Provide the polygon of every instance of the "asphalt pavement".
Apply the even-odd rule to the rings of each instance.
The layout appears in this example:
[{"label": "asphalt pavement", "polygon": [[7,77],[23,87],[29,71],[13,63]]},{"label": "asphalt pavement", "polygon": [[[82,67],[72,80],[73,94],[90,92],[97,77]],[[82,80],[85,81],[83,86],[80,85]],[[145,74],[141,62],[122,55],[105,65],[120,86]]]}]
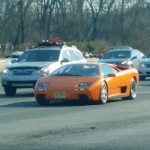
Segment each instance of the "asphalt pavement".
[{"label": "asphalt pavement", "polygon": [[29,149],[36,150],[96,150],[130,150],[128,149],[137,150],[149,150],[150,148],[150,101],[150,77],[144,81],[140,81],[137,91],[137,96],[135,100],[121,100],[120,98],[114,99],[109,100],[107,104],[101,105],[103,104],[72,102],[51,102],[49,106],[45,107],[39,106],[35,100],[34,95],[33,89],[19,89],[15,97],[7,97],[4,93],[3,89],[0,85],[0,150],[25,150]]}]

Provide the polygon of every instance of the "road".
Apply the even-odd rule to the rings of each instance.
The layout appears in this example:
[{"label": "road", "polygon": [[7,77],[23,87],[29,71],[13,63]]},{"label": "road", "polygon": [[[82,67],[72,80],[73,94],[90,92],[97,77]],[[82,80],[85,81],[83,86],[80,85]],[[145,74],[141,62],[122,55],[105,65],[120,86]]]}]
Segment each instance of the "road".
[{"label": "road", "polygon": [[40,150],[44,150],[48,149],[53,150],[130,150],[128,149],[137,150],[149,150],[150,148],[150,86],[150,77],[145,81],[140,81],[137,91],[137,98],[132,101],[128,100],[114,99],[109,100],[107,104],[103,105],[90,103],[92,104],[73,102],[53,102],[47,107],[42,107],[38,105],[34,98],[34,91],[31,89],[19,89],[15,97],[9,97],[5,96],[4,92],[2,87],[0,85],[0,149],[8,150],[25,150],[29,149]]}]

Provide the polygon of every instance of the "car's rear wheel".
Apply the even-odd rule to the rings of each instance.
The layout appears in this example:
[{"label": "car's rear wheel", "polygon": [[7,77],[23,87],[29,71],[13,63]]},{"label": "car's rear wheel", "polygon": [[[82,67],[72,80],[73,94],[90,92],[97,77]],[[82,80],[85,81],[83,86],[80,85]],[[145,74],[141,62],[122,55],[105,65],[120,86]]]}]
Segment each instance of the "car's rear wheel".
[{"label": "car's rear wheel", "polygon": [[98,101],[102,104],[103,104],[107,103],[108,95],[108,91],[107,86],[105,82],[102,82],[101,86],[100,97],[100,101]]},{"label": "car's rear wheel", "polygon": [[9,96],[14,96],[16,93],[17,88],[9,86],[5,86],[4,89],[6,95]]},{"label": "car's rear wheel", "polygon": [[137,86],[136,81],[133,77],[131,80],[130,91],[130,95],[127,97],[122,97],[122,100],[132,100],[136,98],[136,96]]},{"label": "car's rear wheel", "polygon": [[139,76],[140,80],[145,80],[146,77],[141,76],[140,78]]},{"label": "car's rear wheel", "polygon": [[37,96],[36,99],[39,105],[44,106],[45,104],[45,106],[49,105],[49,101],[45,99],[45,96],[43,95],[39,95],[41,96]]}]

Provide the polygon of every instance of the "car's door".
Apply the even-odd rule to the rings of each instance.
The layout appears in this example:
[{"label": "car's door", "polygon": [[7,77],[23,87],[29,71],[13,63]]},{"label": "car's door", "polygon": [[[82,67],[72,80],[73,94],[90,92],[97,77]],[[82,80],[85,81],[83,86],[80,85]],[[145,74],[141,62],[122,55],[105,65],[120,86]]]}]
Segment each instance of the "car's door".
[{"label": "car's door", "polygon": [[[110,65],[103,64],[102,66],[101,64],[101,69],[104,77],[107,83],[108,89],[108,95],[111,96],[115,96],[119,94],[120,92],[120,87],[119,89],[120,85],[120,84],[117,73],[119,72],[115,69],[109,66]],[[117,76],[115,77],[109,77],[107,76],[111,74],[115,74]]]},{"label": "car's door", "polygon": [[137,50],[133,50],[131,55],[132,63],[133,61],[133,66],[134,68],[138,68],[138,67],[140,60],[138,58],[138,51]]},{"label": "car's door", "polygon": [[144,54],[138,50],[137,49],[137,53],[138,65],[138,67],[140,62],[143,58]]}]

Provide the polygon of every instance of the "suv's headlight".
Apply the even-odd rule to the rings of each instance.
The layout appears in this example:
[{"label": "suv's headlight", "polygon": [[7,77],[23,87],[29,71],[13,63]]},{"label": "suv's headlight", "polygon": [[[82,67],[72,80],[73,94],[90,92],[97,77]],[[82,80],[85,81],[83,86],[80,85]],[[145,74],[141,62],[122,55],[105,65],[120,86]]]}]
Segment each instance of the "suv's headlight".
[{"label": "suv's headlight", "polygon": [[140,64],[140,68],[141,66],[142,68],[145,67],[145,64]]},{"label": "suv's headlight", "polygon": [[42,73],[48,73],[49,72],[48,68],[42,68],[38,70],[37,69],[37,73],[41,74]]},{"label": "suv's headlight", "polygon": [[124,61],[120,64],[126,64],[131,65],[132,63],[132,61]]},{"label": "suv's headlight", "polygon": [[8,73],[10,70],[6,68],[4,70],[3,68],[3,73]]}]

